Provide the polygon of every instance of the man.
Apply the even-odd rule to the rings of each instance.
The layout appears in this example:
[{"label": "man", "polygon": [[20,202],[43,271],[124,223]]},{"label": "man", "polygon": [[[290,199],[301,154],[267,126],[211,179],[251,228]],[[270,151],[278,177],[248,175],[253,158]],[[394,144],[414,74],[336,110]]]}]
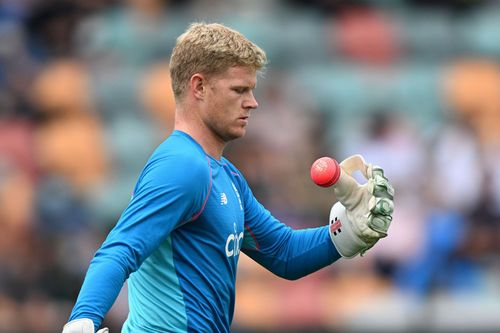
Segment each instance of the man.
[{"label": "man", "polygon": [[[155,151],[139,176],[132,199],[118,222],[92,260],[69,322],[64,328],[63,333],[92,333],[98,329],[105,315],[115,300],[124,282],[128,279],[130,313],[121,332],[229,332],[234,308],[236,271],[240,250],[280,277],[297,279],[332,263],[342,256],[351,257],[370,248],[380,238],[385,236],[392,215],[392,189],[380,169],[365,165],[360,158],[352,158],[343,163],[343,185],[334,190],[348,209],[339,203],[332,210],[344,220],[344,233],[338,233],[338,225],[295,231],[275,219],[254,197],[243,176],[222,154],[227,142],[244,136],[251,111],[259,106],[253,94],[257,74],[266,64],[266,53],[239,33],[219,24],[195,23],[179,37],[172,54],[170,68],[176,103],[175,130]],[[349,175],[353,164],[361,169],[370,181],[361,187]],[[369,227],[375,221],[383,228],[376,232]],[[337,239],[333,233],[346,236]]]}]

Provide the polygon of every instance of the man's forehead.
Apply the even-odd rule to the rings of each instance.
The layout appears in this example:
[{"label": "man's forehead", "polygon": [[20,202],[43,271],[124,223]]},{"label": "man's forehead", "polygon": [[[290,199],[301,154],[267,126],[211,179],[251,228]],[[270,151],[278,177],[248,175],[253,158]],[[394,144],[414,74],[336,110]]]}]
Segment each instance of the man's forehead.
[{"label": "man's forehead", "polygon": [[228,68],[225,72],[221,73],[220,77],[228,80],[241,82],[243,83],[255,85],[257,80],[257,73],[256,69],[250,67],[242,66],[235,66]]}]

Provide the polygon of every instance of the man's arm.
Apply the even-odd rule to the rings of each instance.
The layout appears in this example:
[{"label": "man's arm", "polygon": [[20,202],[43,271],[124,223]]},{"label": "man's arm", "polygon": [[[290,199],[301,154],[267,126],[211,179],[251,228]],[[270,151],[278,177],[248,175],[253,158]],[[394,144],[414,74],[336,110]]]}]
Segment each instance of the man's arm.
[{"label": "man's arm", "polygon": [[182,177],[184,164],[178,156],[174,161],[166,158],[156,160],[146,167],[139,180],[133,197],[117,224],[109,234],[91,262],[79,295],[70,317],[71,321],[78,319],[91,319],[97,331],[105,315],[109,311],[124,283],[130,274],[139,268],[142,263],[166,238],[174,228],[190,220],[198,214],[208,193],[210,178],[207,164],[197,165],[191,161],[186,161],[189,165],[192,173],[188,176]]},{"label": "man's arm", "polygon": [[245,227],[245,235],[242,251],[254,260],[275,274],[286,279],[293,280],[298,279],[331,264],[341,257],[335,248],[330,238],[328,230],[328,226],[298,230],[294,230],[274,218],[268,211],[261,207],[260,220],[250,220]]},{"label": "man's arm", "polygon": [[238,178],[243,199],[245,215],[245,231],[242,251],[250,257],[273,273],[286,279],[293,280],[300,278],[331,264],[341,257],[329,237],[328,226],[317,228],[295,230],[277,220],[254,196],[242,174]]}]

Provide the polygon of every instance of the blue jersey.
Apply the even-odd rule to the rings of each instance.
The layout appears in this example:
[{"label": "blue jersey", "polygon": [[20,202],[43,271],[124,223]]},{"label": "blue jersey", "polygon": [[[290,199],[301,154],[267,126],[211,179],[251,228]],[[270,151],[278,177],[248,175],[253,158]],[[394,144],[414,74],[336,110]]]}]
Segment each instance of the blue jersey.
[{"label": "blue jersey", "polygon": [[331,242],[327,227],[293,230],[277,220],[256,200],[242,174],[225,158],[215,159],[205,153],[201,146],[186,133],[175,131],[157,148],[144,168],[137,182],[132,199],[118,222],[92,260],[70,319],[88,318],[93,320],[97,329],[116,298],[123,284],[128,278],[129,304],[130,312],[121,332],[229,332],[235,304],[235,284],[238,259],[241,251],[277,275],[289,279],[297,279],[332,263],[340,257]]}]

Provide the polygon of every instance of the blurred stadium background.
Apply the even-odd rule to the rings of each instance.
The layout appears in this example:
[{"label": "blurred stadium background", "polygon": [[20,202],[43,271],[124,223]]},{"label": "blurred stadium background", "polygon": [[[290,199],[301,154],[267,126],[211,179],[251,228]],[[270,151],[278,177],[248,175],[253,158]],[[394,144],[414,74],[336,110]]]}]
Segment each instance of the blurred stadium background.
[{"label": "blurred stadium background", "polygon": [[[169,84],[168,59],[176,37],[194,20],[219,21],[239,30],[266,50],[271,63],[256,92],[261,107],[254,112],[247,137],[231,145],[226,154],[244,172],[257,197],[282,220],[296,228],[324,225],[333,199],[329,191],[315,186],[309,179],[309,167],[316,158],[327,154],[340,160],[354,153],[363,153],[368,160],[384,166],[397,191],[395,217],[390,235],[364,257],[342,261],[299,281],[280,280],[241,256],[233,332],[500,332],[500,24],[500,2],[487,0],[391,1],[293,0],[203,0],[180,1],[144,0],[2,0],[0,10],[0,333],[34,333],[59,332],[67,319],[91,257],[128,202],[136,178],[150,153],[172,129],[174,106]],[[126,287],[104,323],[118,333],[127,312]]]}]

